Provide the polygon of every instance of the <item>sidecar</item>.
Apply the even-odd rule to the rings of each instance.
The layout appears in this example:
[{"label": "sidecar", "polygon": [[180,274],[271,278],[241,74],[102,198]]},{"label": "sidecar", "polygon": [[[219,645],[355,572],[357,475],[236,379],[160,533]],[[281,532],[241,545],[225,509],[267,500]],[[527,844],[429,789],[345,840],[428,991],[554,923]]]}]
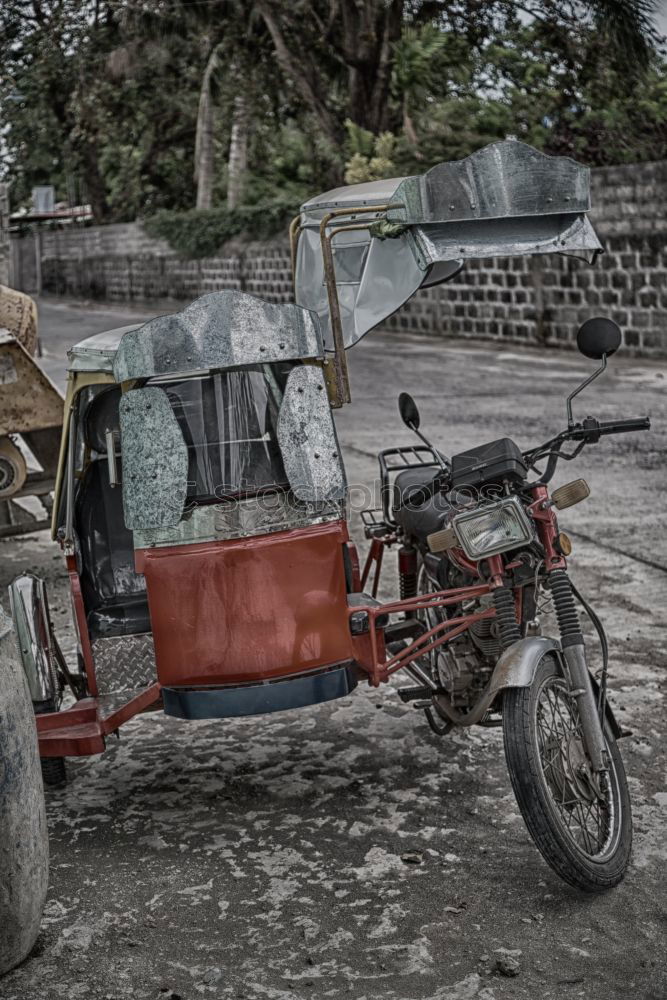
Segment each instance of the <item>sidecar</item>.
[{"label": "sidecar", "polygon": [[[489,591],[485,581],[442,597],[411,597],[382,606],[364,589],[371,562],[362,573],[346,522],[347,483],[331,410],[349,399],[346,350],[422,286],[450,279],[470,257],[558,252],[595,256],[601,248],[588,219],[588,171],[569,159],[549,157],[510,140],[418,177],[341,189],[307,202],[291,228],[297,304],[273,305],[236,290],[207,294],[180,312],[89,338],[71,349],[52,529],[65,554],[78,644],[78,666],[66,663],[51,628],[44,586],[35,577],[21,576],[11,587],[12,609],[37,719],[42,760],[103,752],[106,737],[142,711],[159,710],[182,719],[225,718],[271,712],[324,702],[350,693],[361,678],[376,686],[423,654],[423,623],[416,614],[425,600],[453,604]],[[421,469],[437,464],[436,455],[420,455]],[[62,691],[67,684],[75,699],[63,710]]]}]

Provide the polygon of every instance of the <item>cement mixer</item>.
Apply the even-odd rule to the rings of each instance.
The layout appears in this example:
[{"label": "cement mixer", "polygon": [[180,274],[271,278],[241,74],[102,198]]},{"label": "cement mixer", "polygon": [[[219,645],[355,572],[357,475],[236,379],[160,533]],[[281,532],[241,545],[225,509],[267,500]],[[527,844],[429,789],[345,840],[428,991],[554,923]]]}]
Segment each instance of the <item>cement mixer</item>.
[{"label": "cement mixer", "polygon": [[[63,415],[63,397],[34,358],[37,347],[37,312],[34,300],[21,292],[0,284],[0,537],[45,528],[50,522],[51,509]],[[27,497],[37,498],[32,510],[16,501]]]}]

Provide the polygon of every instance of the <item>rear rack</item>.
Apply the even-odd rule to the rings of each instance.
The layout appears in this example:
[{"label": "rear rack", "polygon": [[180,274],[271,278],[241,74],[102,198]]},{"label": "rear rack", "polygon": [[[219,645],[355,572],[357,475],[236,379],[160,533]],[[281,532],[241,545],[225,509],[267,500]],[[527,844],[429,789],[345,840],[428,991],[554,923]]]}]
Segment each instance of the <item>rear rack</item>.
[{"label": "rear rack", "polygon": [[384,512],[378,508],[369,508],[361,511],[360,514],[364,527],[364,533],[366,538],[370,539],[377,538],[381,538],[394,533],[394,526],[387,523],[384,517]]}]

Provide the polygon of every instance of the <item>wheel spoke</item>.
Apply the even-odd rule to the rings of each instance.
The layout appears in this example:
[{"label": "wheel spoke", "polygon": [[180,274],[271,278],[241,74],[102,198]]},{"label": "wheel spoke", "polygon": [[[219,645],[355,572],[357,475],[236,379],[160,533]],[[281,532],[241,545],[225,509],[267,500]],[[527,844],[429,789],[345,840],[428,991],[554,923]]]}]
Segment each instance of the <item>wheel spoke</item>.
[{"label": "wheel spoke", "polygon": [[576,846],[588,856],[597,856],[603,851],[612,831],[613,823],[609,798],[612,790],[607,786],[604,801],[600,801],[585,754],[582,727],[577,705],[561,678],[554,678],[541,689],[537,702],[535,722],[538,751],[545,783],[565,831]]}]

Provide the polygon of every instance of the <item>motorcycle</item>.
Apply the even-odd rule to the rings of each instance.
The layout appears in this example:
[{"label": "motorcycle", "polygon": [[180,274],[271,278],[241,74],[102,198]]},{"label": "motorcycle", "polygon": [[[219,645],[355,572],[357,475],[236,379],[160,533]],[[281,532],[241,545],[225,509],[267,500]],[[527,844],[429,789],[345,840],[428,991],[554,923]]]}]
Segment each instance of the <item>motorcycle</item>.
[{"label": "motorcycle", "polygon": [[[602,422],[591,416],[575,423],[571,400],[605,370],[607,360],[621,345],[620,329],[611,320],[593,319],[583,324],[576,339],[580,352],[602,365],[567,398],[567,428],[545,443],[523,452],[507,437],[446,458],[421,432],[419,411],[411,396],[403,392],[399,399],[401,418],[422,442],[418,447],[391,448],[379,454],[384,509],[363,514],[371,546],[361,584],[374,572],[375,595],[385,547],[398,544],[399,589],[414,638],[389,644],[396,663],[417,655],[405,668],[416,686],[399,690],[399,697],[423,710],[435,734],[445,736],[453,727],[502,726],[506,761],[516,800],[530,834],[546,862],[566,881],[584,891],[601,891],[619,883],[628,865],[632,836],[631,807],[623,764],[616,741],[624,734],[607,700],[608,643],[601,621],[571,580],[566,566],[572,543],[558,525],[557,513],[586,499],[591,491],[581,478],[549,491],[549,485],[559,462],[575,460],[584,448],[609,435],[649,430],[648,417]],[[602,649],[602,668],[597,678],[590,673],[577,603],[592,622]],[[558,637],[542,636],[540,620],[548,607],[556,614]],[[503,686],[507,670],[513,673],[512,684]]]}]

